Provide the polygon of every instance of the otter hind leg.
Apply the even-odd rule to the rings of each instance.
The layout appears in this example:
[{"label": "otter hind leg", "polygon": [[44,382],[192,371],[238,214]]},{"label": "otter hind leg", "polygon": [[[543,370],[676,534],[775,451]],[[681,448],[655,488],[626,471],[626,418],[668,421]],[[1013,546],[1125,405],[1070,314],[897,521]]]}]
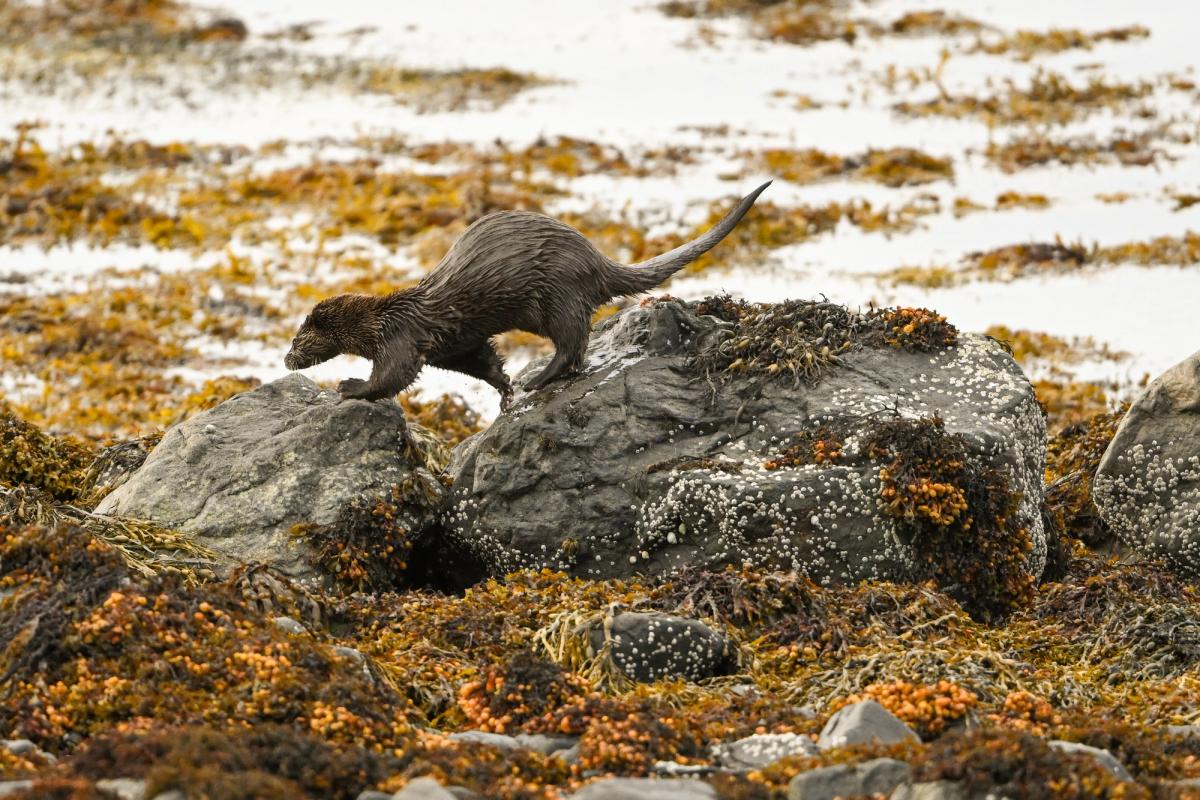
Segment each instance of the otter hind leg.
[{"label": "otter hind leg", "polygon": [[586,314],[564,323],[560,321],[559,327],[547,332],[548,337],[555,343],[555,353],[549,364],[540,372],[525,383],[523,388],[529,391],[542,389],[564,375],[577,372],[581,369],[584,359],[590,325],[590,315]]},{"label": "otter hind leg", "polygon": [[511,383],[504,370],[503,361],[491,342],[486,340],[473,349],[433,361],[431,365],[438,368],[459,372],[484,381],[497,390],[501,396],[501,409],[506,410],[511,403],[513,392]]}]

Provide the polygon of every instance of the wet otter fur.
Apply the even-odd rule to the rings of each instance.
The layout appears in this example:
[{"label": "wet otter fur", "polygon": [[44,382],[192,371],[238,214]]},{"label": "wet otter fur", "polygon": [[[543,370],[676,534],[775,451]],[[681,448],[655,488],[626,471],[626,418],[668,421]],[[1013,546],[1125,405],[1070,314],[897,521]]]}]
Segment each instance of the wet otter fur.
[{"label": "wet otter fur", "polygon": [[629,267],[604,256],[576,229],[545,215],[521,211],[498,212],[479,219],[464,232],[433,271],[413,287],[382,296],[347,294],[318,302],[301,325],[284,360],[288,370],[304,369],[344,353],[373,360],[369,380],[347,379],[337,387],[342,398],[374,400],[391,397],[411,384],[425,365],[456,371],[485,381],[501,393],[502,409],[509,406],[514,392],[490,337],[516,328],[551,339],[557,349],[550,363],[524,386],[536,390],[581,368],[594,311],[615,297],[647,292],[713,247],[731,232],[769,184],[769,180],[750,194],[710,230],[693,241],[647,261]]}]

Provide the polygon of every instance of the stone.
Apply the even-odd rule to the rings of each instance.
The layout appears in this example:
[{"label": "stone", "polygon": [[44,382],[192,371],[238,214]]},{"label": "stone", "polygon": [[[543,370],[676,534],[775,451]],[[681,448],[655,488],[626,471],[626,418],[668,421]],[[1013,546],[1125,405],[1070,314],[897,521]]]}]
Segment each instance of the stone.
[{"label": "stone", "polygon": [[356,800],[392,800],[393,794],[374,790],[364,790],[357,796]]},{"label": "stone", "polygon": [[0,746],[7,750],[14,755],[38,761],[39,760],[51,765],[56,764],[58,760],[55,756],[40,749],[35,743],[28,739],[0,739]]},{"label": "stone", "polygon": [[1168,734],[1174,736],[1186,739],[1200,739],[1200,725],[1166,725]]},{"label": "stone", "polygon": [[589,642],[593,652],[599,653],[608,641],[610,658],[627,677],[640,682],[653,682],[664,678],[681,677],[694,681],[732,672],[736,665],[732,645],[726,637],[697,620],[657,613],[623,612],[593,627],[589,634]]},{"label": "stone", "polygon": [[818,751],[816,744],[807,736],[793,733],[753,735],[731,742],[714,745],[711,749],[713,759],[722,767],[734,770],[749,770],[766,766],[785,757],[793,755],[815,755]]},{"label": "stone", "polygon": [[823,728],[817,742],[818,748],[822,750],[856,744],[891,744],[905,741],[920,742],[919,737],[905,723],[874,700],[866,700],[846,706],[831,716]]},{"label": "stone", "polygon": [[113,778],[96,781],[96,788],[115,794],[120,800],[144,800],[146,793],[146,781],[128,778]]},{"label": "stone", "polygon": [[902,784],[891,794],[889,800],[968,800],[959,783],[952,781],[933,781],[907,784]]},{"label": "stone", "polygon": [[551,755],[560,759],[568,765],[574,765],[579,763],[580,759],[580,748],[577,743],[571,747],[566,749],[554,751]]},{"label": "stone", "polygon": [[1126,545],[1151,558],[1164,560],[1171,568],[1188,577],[1200,576],[1200,351],[1156,377],[1133,403],[1122,420],[1099,465],[1093,484],[1093,498],[1102,519]]},{"label": "stone", "polygon": [[507,751],[521,749],[522,745],[513,736],[482,731],[463,731],[450,734],[448,738],[455,741],[478,743],[498,748]]},{"label": "stone", "polygon": [[445,519],[449,535],[497,577],[515,569],[548,567],[590,579],[668,573],[685,566],[719,569],[727,565],[799,570],[822,584],[865,580],[906,580],[925,567],[882,509],[879,467],[851,436],[839,461],[768,470],[763,466],[794,437],[832,419],[867,419],[894,409],[907,418],[941,416],[947,432],[967,437],[971,459],[1002,471],[1021,500],[1014,518],[1029,535],[1028,574],[1040,576],[1048,547],[1040,513],[1045,445],[1044,422],[1031,385],[1003,345],[982,335],[959,334],[957,344],[927,353],[867,346],[845,352],[814,384],[736,374],[708,379],[695,356],[731,338],[730,324],[677,300],[651,301],[604,320],[592,333],[581,373],[538,392],[523,395],[487,429],[456,447],[449,470],[453,483]]},{"label": "stone", "polygon": [[421,777],[410,781],[400,790],[392,796],[392,800],[456,800],[455,795],[442,786],[434,779],[427,777]]},{"label": "stone", "polygon": [[717,800],[718,796],[715,790],[708,784],[695,779],[653,778],[608,778],[591,783],[569,797],[575,800]]},{"label": "stone", "polygon": [[14,780],[12,781],[0,781],[0,797],[4,797],[31,789],[33,785],[33,780]]},{"label": "stone", "polygon": [[287,616],[276,616],[271,621],[276,627],[285,632],[295,635],[304,634],[307,630],[304,625],[292,618]]},{"label": "stone", "polygon": [[457,785],[452,785],[444,788],[457,800],[485,800],[482,796],[476,792],[466,787]]},{"label": "stone", "polygon": [[1091,757],[1118,779],[1124,781],[1130,781],[1134,780],[1132,776],[1115,756],[1107,750],[1079,743],[1061,740],[1050,740],[1046,742],[1052,747],[1062,752],[1087,755]]},{"label": "stone", "polygon": [[[295,524],[331,524],[349,502],[362,496],[390,494],[392,487],[414,478],[429,492],[439,494],[438,482],[421,466],[412,464],[405,453],[406,425],[402,409],[393,402],[340,401],[336,392],[324,391],[305,376],[295,373],[236,396],[171,428],[137,471],[100,503],[97,513],[146,519],[193,535],[196,540],[223,555],[232,564],[255,561],[268,564],[290,578],[317,580],[323,577],[308,563],[308,549],[289,532]],[[414,531],[423,528],[427,520],[407,507],[398,522]]]},{"label": "stone", "polygon": [[910,779],[911,770],[905,762],[887,758],[881,758],[850,765],[839,765],[811,770],[797,774],[790,782],[788,788],[788,800],[836,800],[836,798],[863,795],[872,796],[877,794],[888,795],[898,786]]},{"label": "stone", "polygon": [[514,737],[519,746],[545,755],[550,755],[554,753],[567,750],[577,745],[580,737],[538,734],[518,734]]},{"label": "stone", "polygon": [[[187,799],[183,792],[177,789],[171,789],[155,796],[152,800],[187,800]],[[387,798],[391,798],[389,794]]]}]

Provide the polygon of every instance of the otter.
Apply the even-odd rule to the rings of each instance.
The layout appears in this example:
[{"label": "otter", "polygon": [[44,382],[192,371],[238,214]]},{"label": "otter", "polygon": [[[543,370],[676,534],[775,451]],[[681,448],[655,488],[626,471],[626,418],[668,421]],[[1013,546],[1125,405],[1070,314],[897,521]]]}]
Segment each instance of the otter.
[{"label": "otter", "polygon": [[523,387],[533,391],[581,369],[594,311],[614,298],[647,292],[715,246],[732,231],[771,181],[767,181],[741,200],[720,222],[695,240],[649,260],[628,267],[605,256],[577,230],[546,215],[522,211],[504,211],[485,216],[467,228],[438,265],[415,286],[383,296],[345,294],[318,302],[302,323],[283,362],[289,370],[305,369],[341,354],[354,354],[374,362],[369,379],[344,379],[337,388],[342,398],[373,400],[391,397],[411,384],[425,364],[482,379],[500,393],[502,410],[510,406],[514,392],[490,338],[514,328],[549,338],[556,348],[552,360]]}]

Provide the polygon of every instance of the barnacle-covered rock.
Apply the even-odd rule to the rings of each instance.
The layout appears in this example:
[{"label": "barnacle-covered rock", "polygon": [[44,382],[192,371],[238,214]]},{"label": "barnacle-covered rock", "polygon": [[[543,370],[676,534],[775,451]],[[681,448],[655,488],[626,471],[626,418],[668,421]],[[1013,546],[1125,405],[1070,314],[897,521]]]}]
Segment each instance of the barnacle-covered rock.
[{"label": "barnacle-covered rock", "polygon": [[1128,410],[1101,461],[1093,483],[1093,498],[1104,522],[1128,545],[1148,556],[1164,560],[1183,575],[1200,576],[1200,351],[1157,377]]},{"label": "barnacle-covered rock", "polygon": [[697,620],[656,613],[625,612],[606,619],[591,630],[589,636],[592,651],[598,653],[606,651],[613,664],[628,677],[640,682],[651,682],[667,678],[680,677],[695,681],[731,672],[737,663],[734,649],[727,637]]},{"label": "barnacle-covered rock", "polygon": [[[1031,386],[1004,346],[988,337],[960,334],[940,316],[920,309],[894,309],[857,313],[830,303],[794,301],[761,307],[714,297],[698,303],[654,300],[605,320],[594,330],[581,375],[536,394],[525,395],[487,430],[458,446],[450,470],[455,482],[447,525],[496,574],[527,566],[549,566],[588,578],[671,572],[689,565],[713,569],[727,564],[800,570],[821,583],[944,577],[944,585],[963,584],[1004,573],[1013,598],[1042,571],[1047,547],[1040,514],[1046,430]],[[873,434],[894,421],[925,422],[919,431],[892,430],[872,448]],[[972,560],[1002,551],[1005,564]],[[993,509],[972,506],[983,496]]]},{"label": "barnacle-covered rock", "polygon": [[[349,561],[333,554],[350,546],[336,524],[363,516],[346,513],[365,497],[380,496],[388,507],[388,527],[416,531],[425,525],[419,507],[433,505],[440,497],[440,485],[408,455],[404,414],[396,403],[340,402],[335,392],[324,391],[304,376],[294,374],[239,395],[170,429],[137,471],[100,503],[100,513],[146,519],[190,534],[235,562],[266,562],[290,577],[312,578],[319,573],[314,567]],[[397,486],[419,487],[420,502],[406,502],[393,491]],[[338,576],[353,586],[367,579],[365,575]],[[402,543],[390,542],[397,558],[404,557]]]},{"label": "barnacle-covered rock", "polygon": [[809,736],[793,733],[780,733],[778,734],[757,734],[734,741],[712,746],[711,751],[714,760],[721,766],[729,769],[746,770],[762,767],[788,756],[797,755],[813,756],[817,754],[818,748]]}]

